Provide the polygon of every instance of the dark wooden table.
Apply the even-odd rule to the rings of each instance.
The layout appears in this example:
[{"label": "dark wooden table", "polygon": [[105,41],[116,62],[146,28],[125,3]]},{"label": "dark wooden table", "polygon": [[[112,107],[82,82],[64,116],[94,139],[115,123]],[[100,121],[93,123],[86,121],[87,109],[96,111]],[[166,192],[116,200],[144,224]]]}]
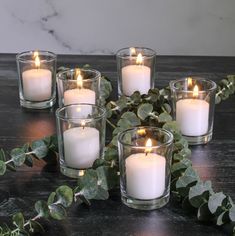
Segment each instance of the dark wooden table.
[{"label": "dark wooden table", "polygon": [[[46,235],[146,235],[158,235],[162,236],[177,235],[225,235],[219,228],[198,223],[194,216],[189,216],[177,206],[172,203],[161,209],[153,211],[139,211],[128,208],[121,203],[119,191],[113,193],[108,201],[93,201],[90,209],[83,205],[76,205],[68,211],[68,220],[60,221],[44,222],[47,230]],[[15,55],[1,54],[0,59],[0,147],[9,150],[30,141],[55,133],[55,108],[50,110],[35,111],[23,109],[19,106],[18,88]],[[193,164],[202,178],[211,180],[216,191],[223,191],[231,196],[235,201],[235,96],[229,99],[216,107],[213,139],[208,145],[194,147],[192,155]],[[42,199],[46,200],[50,192],[54,191],[58,186],[65,183],[75,185],[75,181],[61,175],[56,167],[43,161],[35,161],[35,166],[31,168],[25,166],[18,168],[17,172],[7,172],[0,180],[0,190],[5,191],[0,196],[0,201],[5,200],[0,206],[0,222],[10,222],[11,215],[20,210],[28,217],[34,216],[33,207],[36,200]],[[235,57],[191,57],[169,56],[159,56],[157,60],[157,73],[156,86],[161,87],[167,85],[169,81],[183,76],[198,75],[217,81],[229,74],[235,73]],[[71,67],[87,63],[107,76],[111,79],[115,93],[111,96],[116,97],[117,83],[115,56],[85,56],[63,55],[58,58],[59,65],[63,65]]]}]

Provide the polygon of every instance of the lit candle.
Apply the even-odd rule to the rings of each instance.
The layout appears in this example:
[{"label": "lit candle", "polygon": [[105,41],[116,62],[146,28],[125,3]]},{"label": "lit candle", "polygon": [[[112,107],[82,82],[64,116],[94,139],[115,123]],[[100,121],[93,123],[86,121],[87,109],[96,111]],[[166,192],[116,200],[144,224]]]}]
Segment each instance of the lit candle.
[{"label": "lit candle", "polygon": [[64,104],[67,105],[79,103],[82,103],[95,104],[95,92],[89,89],[84,89],[83,86],[83,79],[81,75],[80,70],[78,70],[77,83],[77,88],[75,89],[71,89],[64,92]]},{"label": "lit candle", "polygon": [[[131,96],[135,91],[139,91],[142,94],[146,94],[151,87],[150,76],[151,78],[151,72],[149,67],[143,65],[143,58],[141,53],[139,53],[136,59],[136,65],[129,65],[122,68],[122,87],[124,95],[129,96]],[[136,52],[134,51],[132,47],[132,52]]]},{"label": "lit candle", "polygon": [[143,153],[132,154],[125,160],[126,164],[126,176],[127,194],[132,197],[138,199],[146,200],[153,199],[160,197],[164,193],[165,187],[165,174],[166,162],[165,157],[151,152],[152,148],[152,142],[149,138],[146,143],[146,147]]},{"label": "lit candle", "polygon": [[208,132],[209,112],[209,103],[204,100],[198,99],[199,90],[197,85],[196,84],[193,90],[193,98],[190,98],[182,99],[176,102],[176,120],[180,127],[182,134],[188,136],[198,136],[206,134]]},{"label": "lit candle", "polygon": [[23,93],[25,100],[34,101],[43,101],[48,100],[51,98],[52,86],[52,74],[50,70],[46,69],[41,69],[40,66],[40,59],[37,51],[34,53],[35,63],[35,69],[31,69],[27,70],[22,73]]},{"label": "lit candle", "polygon": [[[83,79],[81,75],[80,70],[77,70],[77,75],[78,73],[77,80],[77,88],[75,89],[71,89],[64,92],[64,104],[67,105],[79,103],[95,104],[95,92],[89,89],[84,89],[83,86]],[[74,118],[84,118],[88,116],[92,111],[92,107],[88,106],[83,106],[82,108],[78,110],[75,108],[71,107],[71,108],[69,111],[69,115]]]},{"label": "lit candle", "polygon": [[94,161],[98,158],[99,158],[100,150],[99,132],[96,128],[90,127],[85,127],[85,122],[82,122],[82,127],[77,127],[66,130],[63,135],[64,141],[64,156],[67,167],[68,166],[72,168],[79,169],[84,169],[92,167]]}]

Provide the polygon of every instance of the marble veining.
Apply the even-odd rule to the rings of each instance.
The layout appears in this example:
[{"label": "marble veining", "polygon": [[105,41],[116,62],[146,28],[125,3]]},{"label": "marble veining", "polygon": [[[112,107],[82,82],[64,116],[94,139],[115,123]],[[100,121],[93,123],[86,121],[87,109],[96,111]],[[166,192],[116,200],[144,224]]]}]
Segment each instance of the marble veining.
[{"label": "marble veining", "polygon": [[216,55],[233,56],[235,53],[235,30],[234,26],[235,20],[235,1],[231,0],[222,1],[218,0],[200,0],[196,1],[190,0],[180,0],[173,2],[170,0],[149,0],[147,3],[140,0],[126,0],[114,1],[102,0],[98,1],[88,0],[84,1],[66,0],[23,0],[19,1],[13,0],[2,0],[0,3],[0,21],[1,37],[0,52],[18,52],[38,48],[53,51],[57,53],[86,54],[113,54],[120,48],[133,45],[141,45],[153,48],[160,54],[185,55]]}]

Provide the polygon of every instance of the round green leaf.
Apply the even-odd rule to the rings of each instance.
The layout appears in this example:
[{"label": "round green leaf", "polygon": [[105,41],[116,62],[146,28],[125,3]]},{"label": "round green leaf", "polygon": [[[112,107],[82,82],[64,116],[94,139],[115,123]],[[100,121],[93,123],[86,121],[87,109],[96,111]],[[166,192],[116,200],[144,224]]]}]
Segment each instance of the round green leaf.
[{"label": "round green leaf", "polygon": [[53,192],[49,195],[47,202],[48,206],[49,205],[53,204],[55,200],[56,194],[57,193]]},{"label": "round green leaf", "polygon": [[73,200],[73,190],[69,187],[65,185],[63,186],[61,186],[58,188],[56,190],[57,201],[65,207],[69,207],[72,204]]},{"label": "round green leaf", "polygon": [[48,150],[47,146],[42,140],[38,140],[38,141],[33,142],[31,146],[33,152],[37,157],[41,159],[42,158],[44,158],[47,154]]},{"label": "round green leaf", "polygon": [[6,171],[6,165],[4,161],[0,160],[0,175],[4,175]]},{"label": "round green leaf", "polygon": [[60,220],[65,219],[67,215],[66,211],[62,205],[53,204],[49,206],[50,214],[53,219]]},{"label": "round green leaf", "polygon": [[25,152],[23,148],[13,148],[15,149],[11,150],[10,155],[14,164],[16,165],[14,166],[22,166],[20,165],[24,164],[26,156]]},{"label": "round green leaf", "polygon": [[221,210],[223,200],[227,197],[221,192],[213,194],[212,194],[209,199],[208,203],[208,207],[211,213],[214,214],[220,214],[221,212]]},{"label": "round green leaf", "polygon": [[13,217],[13,222],[18,228],[23,229],[24,228],[24,224],[25,220],[24,222],[24,217],[22,213],[19,212],[19,213],[14,214]]},{"label": "round green leaf", "polygon": [[153,109],[153,105],[148,103],[144,103],[146,104],[141,104],[138,108],[137,113],[138,117],[142,120],[144,120],[152,113]]},{"label": "round green leaf", "polygon": [[171,115],[166,112],[161,113],[158,117],[158,121],[162,123],[168,122],[172,121],[172,119]]},{"label": "round green leaf", "polygon": [[48,207],[47,202],[40,200],[36,202],[35,205],[35,209],[39,216],[40,217],[48,218],[49,216],[49,211]]}]

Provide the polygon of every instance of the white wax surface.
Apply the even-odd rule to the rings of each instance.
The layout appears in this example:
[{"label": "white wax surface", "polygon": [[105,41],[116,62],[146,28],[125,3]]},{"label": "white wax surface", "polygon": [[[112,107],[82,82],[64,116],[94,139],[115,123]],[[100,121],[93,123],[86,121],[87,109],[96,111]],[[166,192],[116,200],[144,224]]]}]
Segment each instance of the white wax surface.
[{"label": "white wax surface", "polygon": [[209,103],[203,100],[197,99],[183,99],[176,102],[176,120],[180,127],[181,131],[183,135],[192,136],[198,136],[206,134],[208,132],[209,112]]},{"label": "white wax surface", "polygon": [[[95,92],[89,89],[86,89],[83,88],[79,89],[74,89],[68,90],[64,92],[64,104],[67,105],[79,103],[82,103],[95,104]],[[83,106],[80,112],[79,112],[72,107],[71,108],[69,111],[69,115],[73,117],[74,118],[86,118],[92,111],[92,107],[88,106],[87,107]]]},{"label": "white wax surface", "polygon": [[142,65],[129,65],[122,68],[122,88],[124,95],[129,96],[131,96],[135,91],[139,91],[142,94],[147,94],[147,93],[151,86],[150,81],[150,75],[151,77],[150,69],[149,67]]},{"label": "white wax surface", "polygon": [[51,98],[52,84],[52,74],[50,70],[46,69],[29,69],[31,70],[27,70],[22,73],[23,93],[25,99],[31,101],[43,101],[48,100]]},{"label": "white wax surface", "polygon": [[79,103],[84,103],[95,104],[95,92],[89,89],[86,89],[82,88],[80,89],[71,89],[64,92],[64,104],[67,105]]},{"label": "white wax surface", "polygon": [[165,188],[165,175],[166,161],[164,157],[154,153],[147,153],[147,157],[145,153],[134,154],[129,156],[126,160],[126,180],[127,194],[132,197],[138,199],[142,199],[144,200],[157,198],[161,196],[164,192]]},{"label": "white wax surface", "polygon": [[93,162],[98,158],[99,158],[100,145],[99,140],[99,132],[96,128],[88,127],[83,128],[81,127],[77,127],[66,130],[63,135],[64,139],[64,149],[65,161],[66,165],[72,168],[80,169],[84,169],[92,167]]}]

